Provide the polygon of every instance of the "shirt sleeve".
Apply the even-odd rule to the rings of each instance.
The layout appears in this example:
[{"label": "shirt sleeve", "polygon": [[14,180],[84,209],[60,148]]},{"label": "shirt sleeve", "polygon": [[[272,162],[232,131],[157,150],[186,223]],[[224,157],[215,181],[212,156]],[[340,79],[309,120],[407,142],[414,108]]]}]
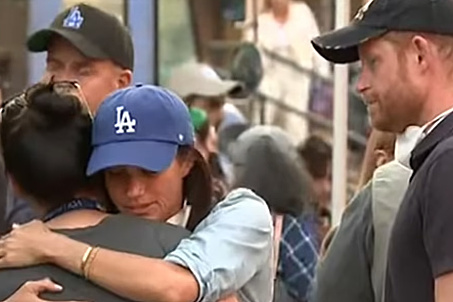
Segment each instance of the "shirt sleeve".
[{"label": "shirt sleeve", "polygon": [[453,179],[453,150],[448,150],[437,157],[429,168],[424,185],[424,193],[421,208],[425,215],[422,216],[423,238],[431,266],[434,279],[445,274],[453,272],[453,240],[449,240],[453,237],[453,221],[452,217],[453,209],[453,185],[449,184]]},{"label": "shirt sleeve", "polygon": [[211,213],[199,224],[190,237],[181,241],[176,250],[166,256],[165,260],[180,265],[189,269],[198,281],[200,291],[197,301],[216,301],[225,296],[239,290],[265,265],[270,266],[272,251],[272,220],[269,209],[263,200],[249,190],[243,189],[238,189],[231,192],[224,200],[217,204]]}]

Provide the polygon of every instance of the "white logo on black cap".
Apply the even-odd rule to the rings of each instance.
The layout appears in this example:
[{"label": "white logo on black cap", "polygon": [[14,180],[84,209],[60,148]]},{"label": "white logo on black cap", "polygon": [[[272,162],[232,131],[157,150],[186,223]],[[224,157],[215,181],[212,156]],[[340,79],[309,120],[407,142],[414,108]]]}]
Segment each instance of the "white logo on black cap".
[{"label": "white logo on black cap", "polygon": [[354,20],[360,21],[361,20],[362,20],[365,14],[368,10],[373,1],[374,0],[370,0],[360,8],[358,12],[354,18]]},{"label": "white logo on black cap", "polygon": [[67,16],[64,20],[63,23],[63,27],[73,28],[75,29],[79,29],[83,23],[84,19],[84,17],[82,15],[78,6],[76,6],[72,8]]},{"label": "white logo on black cap", "polygon": [[124,106],[120,106],[116,108],[117,116],[116,124],[113,126],[118,129],[116,130],[116,134],[123,134],[125,133],[124,129],[126,126],[126,133],[135,133],[136,119],[132,119],[129,112],[125,110],[124,111]]}]

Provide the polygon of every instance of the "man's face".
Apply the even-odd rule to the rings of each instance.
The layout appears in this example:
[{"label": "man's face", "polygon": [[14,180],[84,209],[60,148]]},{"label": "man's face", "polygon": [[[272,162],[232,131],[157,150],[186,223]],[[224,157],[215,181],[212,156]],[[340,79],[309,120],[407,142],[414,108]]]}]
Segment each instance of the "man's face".
[{"label": "man's face", "polygon": [[416,123],[421,107],[418,89],[413,80],[413,76],[411,70],[406,62],[405,57],[404,50],[399,50],[395,44],[383,38],[379,38],[365,43],[359,48],[359,53],[362,65],[362,68],[359,80],[357,84],[357,89],[363,96],[366,103],[373,127],[379,130],[398,133],[403,131],[409,125]]},{"label": "man's face", "polygon": [[70,43],[66,40],[56,36],[52,40],[49,46],[47,54],[45,78],[49,78],[53,76],[55,81],[61,81],[65,80],[72,81],[77,81],[80,85],[92,112],[96,112],[100,104],[109,94],[116,90],[129,85],[130,77],[125,76],[125,72],[129,72],[123,70],[112,62],[107,60],[98,60],[87,58]]},{"label": "man's face", "polygon": [[191,166],[189,162],[183,162],[176,158],[168,169],[159,173],[154,173],[135,167],[129,166],[119,167],[108,169],[105,173],[105,179],[108,192],[113,202],[118,208],[120,212],[153,220],[165,222],[179,212],[182,208],[183,194],[182,190],[183,186],[183,178],[189,173]]}]

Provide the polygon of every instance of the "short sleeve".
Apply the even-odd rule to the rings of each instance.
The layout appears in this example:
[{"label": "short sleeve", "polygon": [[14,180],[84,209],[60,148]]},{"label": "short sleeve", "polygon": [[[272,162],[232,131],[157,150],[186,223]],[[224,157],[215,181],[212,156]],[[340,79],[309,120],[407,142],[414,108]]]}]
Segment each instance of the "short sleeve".
[{"label": "short sleeve", "polygon": [[423,214],[423,238],[433,273],[433,279],[453,271],[453,239],[453,207],[453,150],[448,150],[438,156],[429,167],[424,184],[424,193],[421,197],[421,207]]}]

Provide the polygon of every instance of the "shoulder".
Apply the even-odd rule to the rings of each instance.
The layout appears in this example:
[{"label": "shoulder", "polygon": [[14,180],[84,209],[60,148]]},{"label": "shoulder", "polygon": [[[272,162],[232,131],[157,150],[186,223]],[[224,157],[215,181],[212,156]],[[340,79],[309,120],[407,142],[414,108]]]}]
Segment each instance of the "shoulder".
[{"label": "shoulder", "polygon": [[445,160],[445,155],[452,155],[453,153],[453,136],[451,136],[444,140],[439,143],[434,149],[430,155],[432,161],[443,160]]},{"label": "shoulder", "polygon": [[[439,143],[429,155],[425,162],[420,170],[423,170],[427,173],[416,173],[420,175],[418,177],[424,181],[432,181],[437,182],[449,179],[453,176],[453,136]],[[445,186],[445,183],[441,184]]]},{"label": "shoulder", "polygon": [[[367,218],[367,215],[371,213],[372,195],[373,186],[372,182],[370,182],[362,188],[352,199],[346,209],[343,215],[341,224],[342,223],[343,225],[343,221],[348,220],[352,217],[352,220],[358,223],[362,222],[363,220]],[[356,219],[361,218],[360,221]]]},{"label": "shoulder", "polygon": [[233,190],[227,194],[225,198],[214,207],[213,211],[217,211],[223,209],[245,209],[249,210],[254,209],[258,210],[261,212],[265,212],[266,214],[270,214],[269,209],[265,201],[259,196],[249,189],[241,188]]},{"label": "shoulder", "polygon": [[221,201],[213,208],[212,212],[208,215],[207,220],[211,222],[220,220],[224,221],[231,220],[231,223],[238,223],[241,221],[246,224],[257,225],[272,229],[272,217],[269,209],[265,201],[251,190],[242,188],[239,188],[232,191]]},{"label": "shoulder", "polygon": [[128,215],[119,214],[107,217],[90,232],[82,235],[86,237],[91,241],[98,244],[102,243],[111,248],[122,249],[127,248],[130,252],[142,254],[143,253],[158,253],[159,248],[165,251],[172,250],[183,238],[187,238],[190,234],[188,230],[179,226],[170,224],[132,216]]}]

